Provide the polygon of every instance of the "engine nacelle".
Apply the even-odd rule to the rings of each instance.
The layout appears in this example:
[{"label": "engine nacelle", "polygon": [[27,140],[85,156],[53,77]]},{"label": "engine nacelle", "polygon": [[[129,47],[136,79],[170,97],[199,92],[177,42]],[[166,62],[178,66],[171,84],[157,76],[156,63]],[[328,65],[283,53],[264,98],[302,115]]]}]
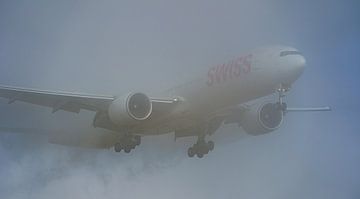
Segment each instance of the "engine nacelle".
[{"label": "engine nacelle", "polygon": [[261,104],[258,104],[253,106],[248,110],[243,113],[241,117],[241,124],[240,124],[247,133],[253,135],[259,135],[268,133],[273,131],[279,128],[282,123],[283,119],[283,111],[278,109],[275,104],[271,103],[265,103]]},{"label": "engine nacelle", "polygon": [[152,112],[152,103],[149,97],[142,93],[130,93],[130,94],[120,97],[113,101],[108,110],[108,114],[111,121],[116,124],[121,125],[129,125],[141,121],[148,119]]}]

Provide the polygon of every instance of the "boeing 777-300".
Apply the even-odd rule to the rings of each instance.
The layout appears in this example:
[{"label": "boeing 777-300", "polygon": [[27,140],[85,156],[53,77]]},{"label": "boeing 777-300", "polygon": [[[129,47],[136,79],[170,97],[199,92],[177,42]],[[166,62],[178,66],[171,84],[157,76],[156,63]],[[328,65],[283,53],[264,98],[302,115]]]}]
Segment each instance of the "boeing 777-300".
[{"label": "boeing 777-300", "polygon": [[[113,148],[117,152],[123,151],[128,153],[137,146],[141,144],[141,137],[146,136],[174,133],[176,138],[192,136],[197,138],[197,142],[188,149],[188,157],[196,156],[200,158],[214,149],[214,142],[207,137],[215,133],[222,124],[235,123],[242,127],[245,132],[251,135],[262,135],[277,130],[282,124],[284,115],[288,112],[297,111],[329,111],[330,107],[296,108],[289,108],[284,101],[285,94],[290,89],[292,84],[300,77],[304,70],[306,62],[304,56],[295,48],[284,46],[270,46],[256,49],[227,62],[209,68],[207,72],[193,81],[168,89],[160,94],[152,95],[151,93],[133,92],[125,94],[111,96],[51,91],[5,86],[0,86],[0,97],[7,98],[10,103],[19,101],[52,108],[53,113],[61,110],[75,113],[79,113],[82,109],[94,112],[93,127],[106,129],[111,131],[118,136],[96,144],[95,148]],[[276,100],[268,102],[248,103],[254,100],[275,93],[279,96]],[[52,143],[64,145],[70,145],[65,141],[50,138]]]}]

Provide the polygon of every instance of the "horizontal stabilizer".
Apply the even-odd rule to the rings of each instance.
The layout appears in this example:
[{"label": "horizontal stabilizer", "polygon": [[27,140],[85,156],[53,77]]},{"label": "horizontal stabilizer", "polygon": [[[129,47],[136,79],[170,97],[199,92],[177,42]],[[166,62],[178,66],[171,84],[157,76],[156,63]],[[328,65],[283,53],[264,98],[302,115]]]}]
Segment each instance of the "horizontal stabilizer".
[{"label": "horizontal stabilizer", "polygon": [[327,106],[325,107],[315,107],[299,108],[288,108],[287,107],[286,112],[308,112],[323,111],[330,111],[332,110],[331,107]]}]

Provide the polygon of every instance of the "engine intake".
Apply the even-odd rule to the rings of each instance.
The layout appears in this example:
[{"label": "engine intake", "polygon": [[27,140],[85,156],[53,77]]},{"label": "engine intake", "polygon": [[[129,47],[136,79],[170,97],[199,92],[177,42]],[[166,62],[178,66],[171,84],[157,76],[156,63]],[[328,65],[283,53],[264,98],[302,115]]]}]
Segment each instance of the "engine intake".
[{"label": "engine intake", "polygon": [[116,124],[126,125],[127,124],[131,124],[138,121],[142,121],[148,119],[152,112],[152,104],[150,98],[146,95],[142,93],[132,93],[125,96],[120,97],[113,101],[108,110],[109,117],[112,122]]},{"label": "engine intake", "polygon": [[247,111],[242,114],[241,123],[241,125],[246,132],[252,135],[259,135],[271,132],[279,128],[282,123],[283,119],[283,111],[277,108],[276,104],[270,103],[263,103],[265,104],[256,105],[252,107]]}]

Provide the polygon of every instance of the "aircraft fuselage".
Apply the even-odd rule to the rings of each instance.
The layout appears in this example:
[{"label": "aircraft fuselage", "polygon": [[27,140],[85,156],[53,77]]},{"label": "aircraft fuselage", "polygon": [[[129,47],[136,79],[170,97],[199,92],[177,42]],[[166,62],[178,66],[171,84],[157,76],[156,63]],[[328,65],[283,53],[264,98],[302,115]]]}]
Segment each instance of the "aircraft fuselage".
[{"label": "aircraft fuselage", "polygon": [[181,96],[182,100],[170,114],[156,120],[149,120],[149,122],[141,126],[141,129],[148,129],[142,133],[146,135],[167,133],[179,128],[187,128],[183,126],[191,126],[202,121],[200,119],[209,118],[218,110],[224,108],[233,106],[244,103],[274,93],[282,85],[290,86],[303,72],[305,64],[305,59],[296,49],[291,47],[276,46],[272,47],[260,48],[244,54],[223,64],[213,66],[208,69],[207,73],[195,80],[175,87],[166,91],[166,95],[173,98]]}]

